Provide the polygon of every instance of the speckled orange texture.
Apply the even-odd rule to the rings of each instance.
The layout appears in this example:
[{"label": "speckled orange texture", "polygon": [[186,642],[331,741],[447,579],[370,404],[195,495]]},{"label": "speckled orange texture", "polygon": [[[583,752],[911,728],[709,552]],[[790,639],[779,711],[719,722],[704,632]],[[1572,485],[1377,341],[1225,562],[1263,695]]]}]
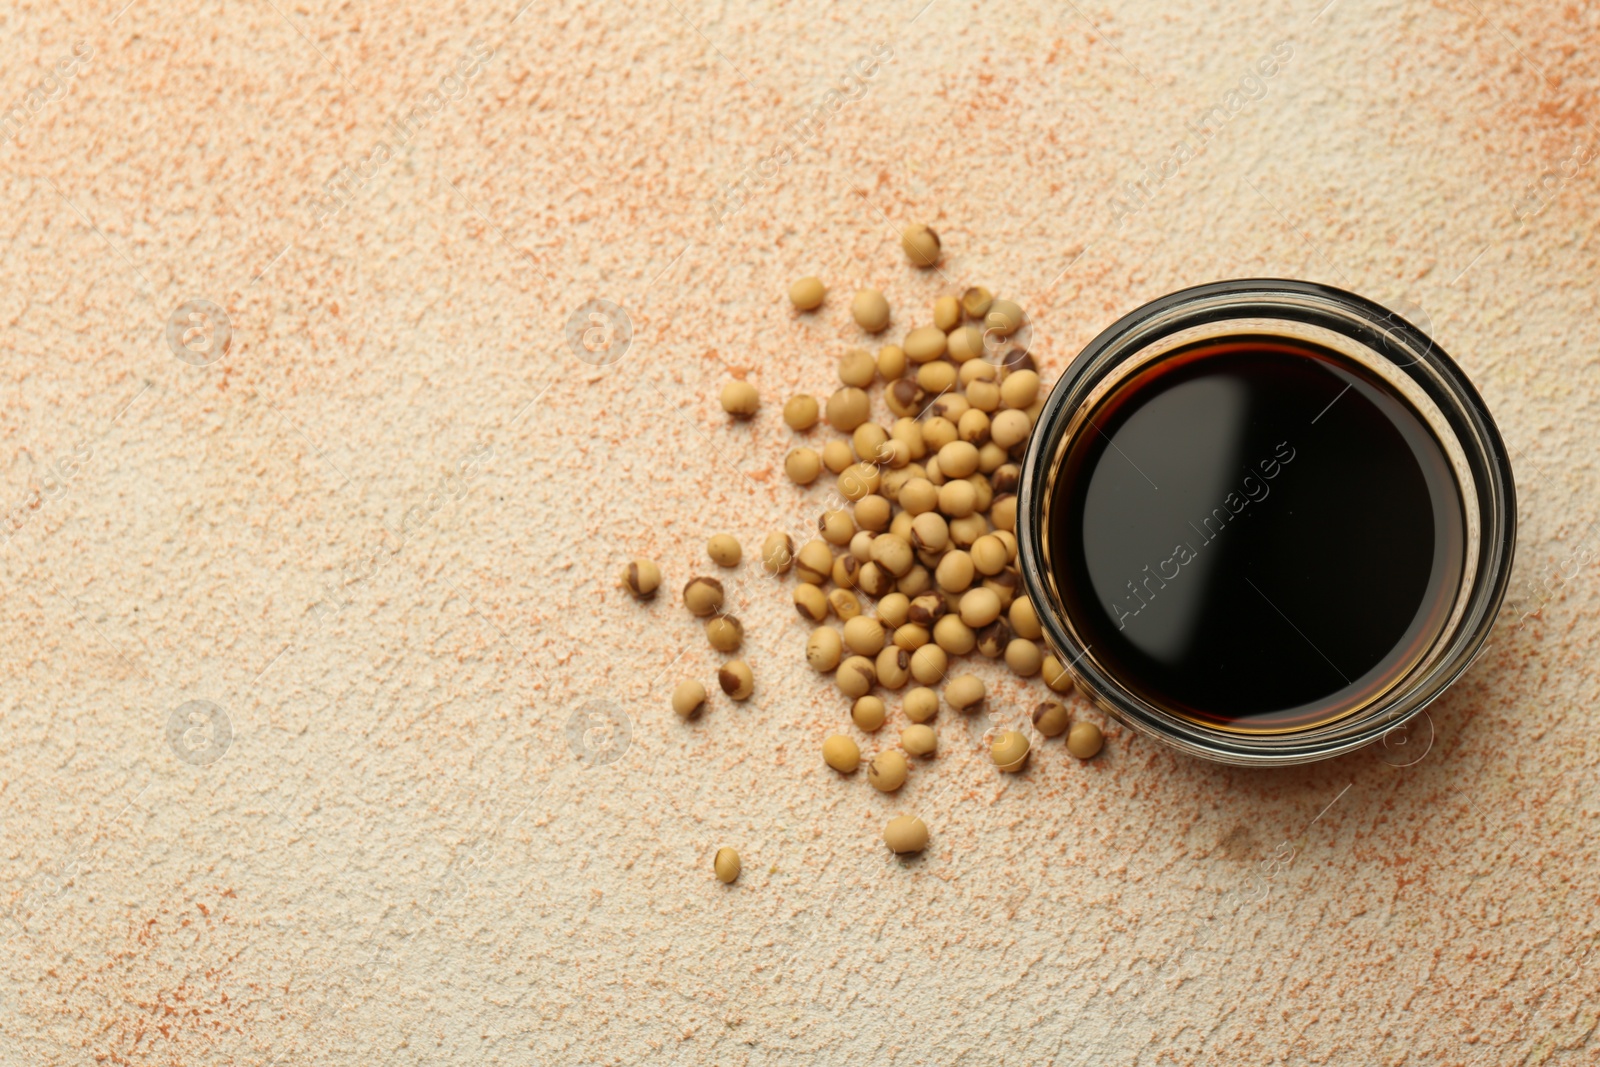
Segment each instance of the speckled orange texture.
[{"label": "speckled orange texture", "polygon": [[[539,3],[305,3],[23,3],[0,12],[0,108],[10,108],[80,41],[92,55],[0,150],[0,468],[4,515],[0,748],[0,1058],[9,1064],[555,1064],[559,1063],[1580,1064],[1596,1060],[1600,603],[1594,576],[1600,397],[1598,14],[1585,4],[1075,5],[910,0],[875,6]],[[666,696],[681,675],[712,681],[718,661],[676,599],[712,532],[806,531],[824,490],[797,491],[783,476],[785,396],[830,388],[833,357],[859,340],[844,297],[858,283],[884,288],[901,332],[941,293],[982,282],[1028,307],[1047,378],[1117,314],[1187,283],[1245,275],[1308,276],[1406,306],[1464,365],[1499,418],[1518,469],[1522,536],[1508,611],[1478,663],[1401,745],[1295,771],[1249,772],[1189,762],[1111,728],[1103,756],[1080,766],[1047,742],[1023,775],[996,775],[972,722],[941,713],[941,754],[888,797],[821,765],[820,738],[847,725],[845,701],[805,667],[788,588],[747,563],[728,580],[757,694],[680,724]],[[1111,203],[1282,40],[1295,52],[1255,99],[1120,225]],[[493,52],[462,90],[319,224],[316,204],[479,40]],[[582,364],[561,339],[568,313],[596,296],[627,308],[634,342],[616,366]],[[227,309],[233,346],[205,368],[174,359],[163,334],[172,309],[197,296]],[[164,733],[173,708],[199,698],[224,707],[235,738],[206,768],[179,761]],[[610,702],[632,729],[620,760],[597,768],[577,758],[564,728],[585,701]],[[942,275],[905,265],[895,226],[929,221],[946,242]],[[615,572],[634,554],[661,561],[664,594],[641,607],[615,589]],[[921,814],[934,836],[921,858],[893,859],[878,834],[901,811]],[[751,424],[729,424],[714,397],[730,372],[756,383],[766,404]],[[819,313],[797,317],[783,298],[789,280],[815,271],[834,289]],[[738,847],[745,874],[726,888],[710,872],[716,847]],[[894,56],[851,88],[851,67],[887,44]],[[744,174],[743,206],[719,222],[716,207]],[[998,704],[1036,699],[1040,686],[1003,683]]]}]

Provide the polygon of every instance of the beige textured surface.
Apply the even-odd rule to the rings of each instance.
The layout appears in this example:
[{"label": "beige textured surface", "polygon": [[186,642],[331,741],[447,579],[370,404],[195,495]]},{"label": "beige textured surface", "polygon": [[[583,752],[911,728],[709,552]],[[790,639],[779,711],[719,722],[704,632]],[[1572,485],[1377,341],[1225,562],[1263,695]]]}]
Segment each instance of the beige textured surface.
[{"label": "beige textured surface", "polygon": [[[1055,5],[906,0],[859,11],[812,2],[762,10],[691,0],[615,4],[511,3],[23,2],[0,11],[0,107],[23,106],[26,126],[0,146],[0,473],[4,510],[0,772],[0,1057],[9,1064],[1037,1063],[1578,1064],[1597,1058],[1597,638],[1594,555],[1600,433],[1596,10],[1487,2]],[[1500,419],[1518,467],[1522,536],[1510,604],[1486,654],[1402,749],[1364,753],[1296,772],[1250,773],[1187,762],[1113,730],[1103,758],[1079,767],[1053,745],[1021,776],[995,776],[970,724],[943,713],[943,754],[892,798],[835,778],[815,753],[846,711],[830,684],[805,670],[787,589],[739,572],[757,698],[683,726],[666,709],[671,681],[718,662],[672,596],[641,611],[611,587],[630,554],[659,558],[671,591],[700,569],[704,534],[807,528],[815,507],[782,478],[784,394],[828,388],[832,357],[857,337],[839,298],[802,320],[781,299],[792,276],[881,284],[905,324],[947,283],[903,264],[891,225],[913,218],[938,226],[951,284],[985,283],[1025,301],[1049,372],[1120,312],[1184,284],[1237,275],[1301,275],[1406,304],[1465,365]],[[628,307],[635,339],[622,364],[587,367],[559,339],[567,314],[593,296]],[[172,309],[196,296],[225,307],[234,343],[209,367],[179,362],[162,336]],[[235,731],[227,754],[204,768],[179,761],[164,732],[172,710],[190,699],[219,704]],[[392,117],[439,85],[478,38],[494,52],[385,165],[365,167]],[[589,699],[613,701],[632,726],[619,761],[586,770],[563,730]],[[1217,103],[1237,113],[1120,225],[1113,204]],[[901,864],[877,843],[886,818],[917,810],[935,834],[925,857]],[[752,425],[728,426],[713,395],[730,370],[746,372],[769,402]],[[79,40],[92,52],[35,113],[27,93]],[[1251,101],[1227,96],[1284,39],[1294,51]],[[825,95],[885,42],[894,54],[844,98]],[[343,164],[365,169],[337,211],[315,203]],[[712,852],[738,847],[746,873],[731,889],[711,878]],[[744,174],[740,206],[719,226],[713,207]]]}]

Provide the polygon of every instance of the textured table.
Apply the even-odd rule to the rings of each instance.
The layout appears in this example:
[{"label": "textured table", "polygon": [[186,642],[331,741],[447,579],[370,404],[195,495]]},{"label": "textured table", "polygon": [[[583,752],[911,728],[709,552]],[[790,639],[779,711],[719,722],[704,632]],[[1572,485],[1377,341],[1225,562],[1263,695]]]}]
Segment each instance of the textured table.
[{"label": "textured table", "polygon": [[[14,3],[0,17],[0,313],[4,520],[0,1048],[16,1064],[1058,1063],[1522,1064],[1595,1062],[1597,974],[1596,512],[1600,431],[1596,11],[1491,2],[1093,5],[906,0],[859,10],[807,2],[764,11],[706,2],[381,4]],[[1509,603],[1483,658],[1406,738],[1311,768],[1259,774],[1189,762],[1111,728],[1103,756],[1080,766],[1049,746],[1021,776],[996,776],[978,742],[986,723],[943,714],[943,754],[889,797],[823,767],[817,744],[846,720],[841,697],[805,665],[789,593],[747,565],[732,577],[758,693],[685,726],[666,706],[671,683],[719,663],[673,595],[641,609],[613,587],[631,555],[660,559],[673,594],[703,562],[704,535],[806,529],[821,497],[784,479],[783,396],[829,389],[834,357],[859,339],[839,294],[878,284],[906,323],[951,288],[982,282],[1025,303],[1047,378],[1118,314],[1187,283],[1260,274],[1325,280],[1384,300],[1433,331],[1486,395],[1517,463],[1521,540]],[[563,331],[592,298],[626,310],[620,362],[578,361]],[[887,816],[919,812],[935,835],[923,858],[897,862],[878,841]],[[894,233],[917,219],[945,237],[943,275],[907,267]],[[752,424],[729,425],[714,398],[729,373],[745,373],[768,402]],[[818,315],[798,318],[782,298],[788,280],[814,271],[837,289]],[[709,859],[725,843],[744,854],[737,885],[713,881]],[[1004,708],[1038,696],[983,664]],[[592,713],[622,729],[569,732]]]}]

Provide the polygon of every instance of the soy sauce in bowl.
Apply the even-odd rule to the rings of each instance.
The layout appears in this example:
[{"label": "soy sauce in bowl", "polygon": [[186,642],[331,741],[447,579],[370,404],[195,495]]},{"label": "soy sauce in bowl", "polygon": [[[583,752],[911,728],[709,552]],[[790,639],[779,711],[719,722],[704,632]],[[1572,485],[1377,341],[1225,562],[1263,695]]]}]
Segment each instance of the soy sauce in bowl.
[{"label": "soy sauce in bowl", "polygon": [[1460,494],[1444,450],[1418,413],[1386,383],[1328,349],[1270,337],[1242,336],[1176,350],[1132,376],[1103,399],[1061,462],[1050,523],[1051,559],[1069,616],[1100,659],[1153,702],[1203,723],[1226,729],[1279,730],[1325,720],[1340,709],[1361,706],[1401,677],[1442,629],[1460,584],[1465,533]]}]

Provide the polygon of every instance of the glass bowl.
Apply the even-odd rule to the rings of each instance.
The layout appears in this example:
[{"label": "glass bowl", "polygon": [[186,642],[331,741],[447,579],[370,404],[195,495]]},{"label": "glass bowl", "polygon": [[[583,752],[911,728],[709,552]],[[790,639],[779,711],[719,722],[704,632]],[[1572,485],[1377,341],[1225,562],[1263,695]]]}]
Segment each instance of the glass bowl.
[{"label": "glass bowl", "polygon": [[[1250,279],[1213,283],[1182,290],[1141,306],[1106,329],[1081,352],[1050,392],[1033,429],[1020,472],[1016,529],[1020,577],[1036,609],[1047,641],[1083,695],[1122,724],[1194,756],[1236,765],[1292,765],[1325,759],[1365,746],[1404,726],[1466,670],[1485,643],[1505,594],[1515,548],[1516,506],[1512,470],[1501,437],[1480,396],[1453,360],[1419,328],[1374,302],[1336,288],[1293,280]],[[1101,399],[1136,372],[1176,350],[1204,342],[1245,335],[1276,337],[1331,349],[1384,380],[1418,412],[1449,458],[1461,494],[1466,540],[1461,579],[1444,625],[1394,685],[1359,706],[1335,709],[1317,721],[1294,729],[1252,732],[1201,723],[1141,696],[1141,688],[1103,663],[1075,630],[1049,558],[1051,501],[1060,462],[1080,434],[1096,432],[1089,417]]]}]

